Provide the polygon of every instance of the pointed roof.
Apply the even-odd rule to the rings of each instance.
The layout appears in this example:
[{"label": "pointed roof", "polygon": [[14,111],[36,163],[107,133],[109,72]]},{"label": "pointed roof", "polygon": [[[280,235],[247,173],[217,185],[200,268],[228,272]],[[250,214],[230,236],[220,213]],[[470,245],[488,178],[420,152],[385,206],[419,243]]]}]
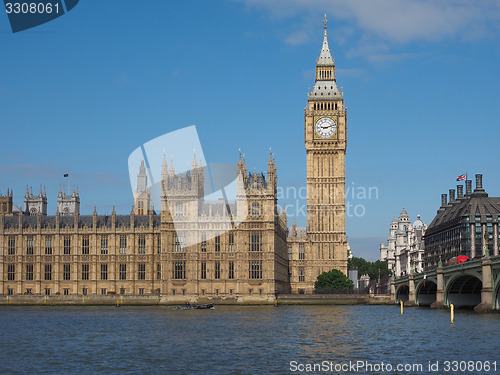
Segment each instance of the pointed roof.
[{"label": "pointed roof", "polygon": [[166,157],[165,153],[164,151],[164,156],[162,164],[162,174],[166,174],[168,170],[168,162],[167,164]]},{"label": "pointed roof", "polygon": [[268,168],[271,169],[276,170],[276,168],[271,147],[269,148],[270,154],[270,155],[268,163]]},{"label": "pointed roof", "polygon": [[145,167],[144,160],[141,160],[141,164],[139,170],[139,174],[140,176],[144,176],[146,175],[146,171]]},{"label": "pointed roof", "polygon": [[317,60],[317,73],[319,67],[327,67],[326,69],[329,73],[329,75],[321,78],[318,77],[318,72],[316,75],[316,80],[312,91],[308,95],[310,100],[320,100],[343,99],[343,94],[339,90],[336,82],[335,73],[335,66],[328,43],[326,24],[327,22],[325,14],[324,39],[320,56]]},{"label": "pointed roof", "polygon": [[246,168],[246,167],[245,163],[242,158],[241,149],[239,149],[239,157],[237,165],[239,170],[247,169]]},{"label": "pointed roof", "polygon": [[328,42],[327,35],[327,24],[328,22],[326,18],[326,14],[325,13],[324,28],[324,37],[322,47],[319,58],[318,57],[317,65],[334,65],[334,61],[331,55]]},{"label": "pointed roof", "polygon": [[174,175],[175,174],[175,170],[173,162],[173,157],[171,154],[171,162],[169,171],[171,175]]},{"label": "pointed roof", "polygon": [[194,155],[193,161],[192,163],[192,167],[193,169],[197,168],[196,153],[195,149],[193,149]]}]

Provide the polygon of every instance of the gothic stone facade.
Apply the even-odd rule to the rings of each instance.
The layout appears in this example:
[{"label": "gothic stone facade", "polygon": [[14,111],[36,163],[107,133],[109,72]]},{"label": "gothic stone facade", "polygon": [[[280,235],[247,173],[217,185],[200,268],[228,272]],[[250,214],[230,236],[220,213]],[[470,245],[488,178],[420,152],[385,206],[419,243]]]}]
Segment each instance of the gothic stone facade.
[{"label": "gothic stone facade", "polygon": [[316,67],[316,81],[305,108],[305,141],[307,164],[307,228],[287,227],[286,212],[279,213],[277,209],[277,172],[272,154],[268,163],[267,177],[262,173],[249,173],[241,156],[238,162],[237,193],[236,203],[203,201],[203,168],[194,159],[190,172],[176,175],[173,165],[168,166],[165,160],[162,168],[161,209],[158,215],[150,207],[150,197],[145,173],[140,173],[141,183],[135,195],[136,208],[128,215],[99,216],[96,211],[90,216],[79,216],[79,193],[73,193],[71,210],[59,210],[55,216],[46,216],[46,192],[37,197],[27,194],[27,210],[11,217],[0,213],[0,293],[8,295],[20,294],[73,295],[99,294],[142,295],[158,295],[166,301],[199,300],[206,298],[223,298],[241,301],[274,299],[275,293],[312,293],[317,275],[335,268],[347,274],[347,245],[345,229],[345,159],[347,140],[346,110],[342,93],[337,87],[334,62],[329,49],[325,24],[323,46]]},{"label": "gothic stone facade", "polygon": [[[276,171],[272,157],[269,163],[268,180],[262,175],[248,174],[240,157],[240,176],[238,188],[246,195],[245,207],[232,207],[235,214],[237,209],[251,213],[236,227],[230,227],[229,212],[224,202],[203,203],[203,169],[195,167],[182,176],[170,172],[162,182],[163,190],[161,215],[155,215],[151,209],[148,215],[118,215],[113,211],[111,216],[81,216],[76,212],[69,217],[58,213],[54,216],[17,214],[12,216],[0,215],[0,252],[3,256],[0,271],[0,288],[3,294],[87,295],[91,294],[158,295],[167,300],[200,300],[204,298],[232,298],[236,300],[273,300],[276,293],[289,293],[286,241],[286,218],[276,213]],[[191,194],[196,200],[186,200]]]},{"label": "gothic stone facade", "polygon": [[347,143],[347,113],[342,93],[337,86],[335,74],[335,64],[330,51],[327,38],[326,21],[325,23],[324,38],[321,52],[316,64],[316,78],[313,90],[309,93],[305,114],[305,141],[307,169],[307,228],[291,228],[288,239],[292,292],[297,293],[312,293],[318,275],[337,268],[347,275],[347,244],[345,220],[345,159]]}]

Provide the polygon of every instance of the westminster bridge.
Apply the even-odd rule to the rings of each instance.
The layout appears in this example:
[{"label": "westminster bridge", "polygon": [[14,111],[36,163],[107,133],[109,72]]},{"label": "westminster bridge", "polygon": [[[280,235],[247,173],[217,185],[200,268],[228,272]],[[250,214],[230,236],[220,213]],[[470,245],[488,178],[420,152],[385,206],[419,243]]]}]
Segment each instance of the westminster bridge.
[{"label": "westminster bridge", "polygon": [[474,307],[475,311],[482,312],[500,308],[500,256],[487,257],[454,265],[442,266],[441,261],[437,268],[419,273],[397,278],[391,281],[391,295],[395,302],[400,303],[401,301],[408,305],[430,306],[434,308],[438,308],[453,305],[457,307]]}]

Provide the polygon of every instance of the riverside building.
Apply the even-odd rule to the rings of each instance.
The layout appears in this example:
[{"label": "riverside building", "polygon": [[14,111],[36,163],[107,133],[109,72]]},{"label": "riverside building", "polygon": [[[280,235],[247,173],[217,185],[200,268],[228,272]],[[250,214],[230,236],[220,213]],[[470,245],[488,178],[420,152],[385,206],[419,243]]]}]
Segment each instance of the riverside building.
[{"label": "riverside building", "polygon": [[466,180],[464,195],[463,185],[458,185],[456,189],[449,189],[449,200],[447,194],[441,194],[441,205],[434,219],[429,226],[424,236],[425,248],[425,268],[429,269],[437,267],[440,260],[445,264],[453,257],[464,255],[472,259],[482,257],[487,254],[495,256],[499,255],[498,245],[499,241],[500,203],[500,197],[489,197],[483,186],[481,174],[475,174],[476,187],[472,192],[472,180]]},{"label": "riverside building", "polygon": [[417,220],[412,224],[404,207],[398,219],[395,216],[391,223],[387,243],[380,244],[380,260],[387,262],[388,267],[396,277],[407,275],[412,271],[416,273],[423,271],[424,267],[424,247],[423,236],[426,232],[428,226],[420,219],[420,215],[417,216]]},{"label": "riverside building", "polygon": [[174,166],[163,159],[161,177],[161,208],[157,214],[151,206],[151,196],[143,163],[139,169],[137,187],[134,192],[134,207],[129,215],[117,215],[114,209],[110,215],[98,215],[96,208],[92,215],[80,215],[80,197],[78,191],[59,191],[56,216],[47,216],[47,194],[41,190],[38,196],[27,190],[25,197],[25,211],[14,212],[12,205],[12,191],[0,199],[0,293],[6,295],[156,295],[164,301],[200,300],[221,298],[239,301],[274,300],[276,293],[312,293],[317,275],[335,268],[347,274],[347,244],[345,226],[345,159],[347,143],[347,113],[342,93],[337,86],[334,60],[328,45],[326,19],[323,44],[316,66],[315,86],[308,95],[304,121],[307,168],[307,228],[287,227],[286,212],[278,212],[277,197],[277,173],[274,157],[270,155],[266,172],[249,172],[240,153],[237,165],[237,199],[229,204],[222,200],[215,203],[204,202],[204,169],[194,156],[190,170],[182,174],[176,173]]}]

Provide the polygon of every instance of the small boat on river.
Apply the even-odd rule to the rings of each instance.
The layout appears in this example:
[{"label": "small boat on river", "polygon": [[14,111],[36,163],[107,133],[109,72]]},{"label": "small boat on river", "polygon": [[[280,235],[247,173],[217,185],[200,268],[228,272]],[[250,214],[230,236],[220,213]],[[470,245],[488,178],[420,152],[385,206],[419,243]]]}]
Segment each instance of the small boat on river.
[{"label": "small boat on river", "polygon": [[178,306],[176,306],[176,309],[188,310],[191,309],[215,309],[214,305],[213,303],[207,304],[194,304],[192,305],[188,303],[187,304]]}]

